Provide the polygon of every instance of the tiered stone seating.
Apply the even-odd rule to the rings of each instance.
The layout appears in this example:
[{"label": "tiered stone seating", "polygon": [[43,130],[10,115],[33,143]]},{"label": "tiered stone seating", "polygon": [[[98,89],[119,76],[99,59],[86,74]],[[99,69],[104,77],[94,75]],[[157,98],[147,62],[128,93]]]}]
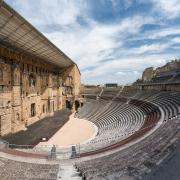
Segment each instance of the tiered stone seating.
[{"label": "tiered stone seating", "polygon": [[174,76],[172,75],[168,75],[166,76],[156,77],[152,78],[152,83],[162,83],[166,82],[172,78]]},{"label": "tiered stone seating", "polygon": [[11,160],[3,158],[0,158],[0,167],[1,165],[0,172],[0,179],[3,180],[43,180],[56,180],[57,178],[57,176],[59,165],[38,164],[32,163],[28,163],[16,161]]},{"label": "tiered stone seating", "polygon": [[175,76],[175,77],[171,79],[171,82],[178,83],[180,82],[180,72],[179,74]]},{"label": "tiered stone seating", "polygon": [[87,118],[87,119],[96,114],[100,112],[101,109],[100,110],[100,106],[102,108],[104,105],[108,103],[109,102],[99,101],[95,101],[91,99],[89,99],[79,111],[78,116],[80,118]]},{"label": "tiered stone seating", "polygon": [[112,88],[113,89],[109,88],[105,89],[105,87],[101,95],[101,99],[110,100],[112,100],[113,97],[117,95],[117,93],[121,90],[118,88],[114,88],[116,89]]},{"label": "tiered stone seating", "polygon": [[[99,128],[99,132],[95,138],[85,145],[81,146],[81,152],[94,151],[98,149],[104,148],[118,142],[123,140],[129,137],[143,127],[144,128],[151,123],[155,123],[159,118],[158,112],[160,113],[156,106],[148,102],[141,100],[127,99],[127,97],[123,97],[123,98],[119,96],[115,99],[112,97],[117,96],[117,92],[112,94],[110,90],[107,94],[112,100],[108,101],[100,99],[101,100],[88,100],[83,108],[79,112],[79,117],[87,119],[95,124]],[[147,97],[147,93],[146,95],[143,96]]]},{"label": "tiered stone seating", "polygon": [[87,179],[97,179],[101,177],[105,177],[108,179],[135,179],[140,178],[146,173],[150,172],[152,168],[153,168],[159,164],[163,158],[167,156],[172,152],[175,147],[175,142],[180,138],[180,132],[179,119],[175,119],[173,123],[169,121],[165,123],[157,130],[152,134],[145,139],[132,146],[121,151],[108,156],[97,159],[76,164],[78,168]]},{"label": "tiered stone seating", "polygon": [[81,96],[82,95],[87,98],[94,99],[96,99],[98,97],[102,90],[100,87],[94,87],[92,88],[86,88],[81,92]]},{"label": "tiered stone seating", "polygon": [[[164,122],[159,128],[146,138],[124,150],[108,156],[93,160],[76,164],[76,165],[86,179],[128,179],[141,178],[144,174],[148,172],[173,150],[175,142],[179,139],[180,135],[179,131],[180,127],[179,119],[180,113],[180,93],[176,92],[158,92],[154,91],[150,92],[146,91],[140,92],[135,92],[131,93],[122,93],[113,101],[100,113],[95,116],[88,116],[88,120],[93,122],[99,127],[99,134],[92,141],[88,143],[87,147],[82,147],[82,152],[81,156],[84,156],[106,151],[127,143],[138,137],[145,135],[147,131],[155,127],[162,114]],[[104,107],[98,104],[100,109]],[[98,103],[95,101],[90,103]],[[120,101],[125,98],[125,101]]]},{"label": "tiered stone seating", "polygon": [[81,153],[84,148],[86,151],[90,150],[104,147],[108,144],[109,145],[119,141],[126,138],[131,135],[132,132],[135,132],[143,126],[144,122],[144,115],[142,111],[135,106],[127,104],[123,104],[119,103],[119,106],[116,101],[116,106],[111,106],[111,109],[110,109],[106,112],[100,115],[97,119],[93,121],[99,129],[99,132],[97,136],[91,141],[87,144],[85,149],[85,145],[81,147]]}]

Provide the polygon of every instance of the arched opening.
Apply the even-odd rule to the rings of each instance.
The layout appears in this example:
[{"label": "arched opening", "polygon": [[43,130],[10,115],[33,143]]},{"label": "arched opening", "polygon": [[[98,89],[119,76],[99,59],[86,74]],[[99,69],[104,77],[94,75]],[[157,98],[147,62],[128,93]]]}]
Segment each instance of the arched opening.
[{"label": "arched opening", "polygon": [[72,108],[71,102],[67,100],[66,101],[66,108],[67,108],[71,110]]},{"label": "arched opening", "polygon": [[77,111],[80,105],[79,101],[76,100],[75,103],[75,111]]}]

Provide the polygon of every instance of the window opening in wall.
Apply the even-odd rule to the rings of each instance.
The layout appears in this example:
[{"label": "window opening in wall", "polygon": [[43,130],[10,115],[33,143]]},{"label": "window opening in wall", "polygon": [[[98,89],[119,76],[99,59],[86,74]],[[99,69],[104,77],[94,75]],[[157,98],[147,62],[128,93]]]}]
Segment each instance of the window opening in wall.
[{"label": "window opening in wall", "polygon": [[54,100],[53,102],[53,113],[54,111]]},{"label": "window opening in wall", "polygon": [[45,113],[45,105],[43,103],[43,113]]},{"label": "window opening in wall", "polygon": [[32,103],[31,106],[31,117],[34,117],[36,113],[35,108],[35,103]]},{"label": "window opening in wall", "polygon": [[66,100],[66,108],[71,109],[72,109],[72,106],[70,101]]}]

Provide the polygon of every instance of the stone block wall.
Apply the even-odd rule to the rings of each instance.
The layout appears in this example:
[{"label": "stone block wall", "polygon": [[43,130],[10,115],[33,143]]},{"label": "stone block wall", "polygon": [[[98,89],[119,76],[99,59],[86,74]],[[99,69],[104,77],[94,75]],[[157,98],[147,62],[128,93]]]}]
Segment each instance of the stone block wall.
[{"label": "stone block wall", "polygon": [[[79,70],[77,74],[77,67],[73,65],[65,69],[54,67],[51,65],[31,59],[27,57],[22,56],[16,53],[0,47],[0,135],[2,136],[9,133],[13,133],[25,128],[26,126],[31,124],[43,118],[44,117],[53,115],[54,111],[56,111],[66,107],[66,100],[70,101],[73,106],[75,99],[75,94],[78,95],[78,91],[77,90],[80,83],[80,77],[74,77],[76,76],[80,76]],[[63,88],[65,90],[63,93]]]}]

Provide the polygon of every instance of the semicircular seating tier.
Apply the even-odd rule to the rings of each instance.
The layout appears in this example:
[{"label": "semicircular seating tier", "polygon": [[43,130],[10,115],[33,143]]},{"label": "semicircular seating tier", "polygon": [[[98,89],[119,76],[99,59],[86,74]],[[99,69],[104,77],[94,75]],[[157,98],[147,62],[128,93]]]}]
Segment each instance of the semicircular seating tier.
[{"label": "semicircular seating tier", "polygon": [[[81,172],[86,179],[99,179],[97,178],[117,179],[121,177],[123,179],[128,179],[139,178],[146,173],[150,171],[150,169],[160,163],[164,157],[168,156],[175,147],[175,143],[179,141],[180,135],[180,92],[154,91],[135,91],[133,92],[122,92],[114,99],[115,93],[108,93],[108,96],[102,93],[101,100],[96,100],[88,99],[84,106],[78,113],[78,117],[87,119],[87,120],[91,121],[97,125],[99,129],[99,133],[93,140],[83,147],[84,152],[82,156],[90,155],[97,152],[98,154],[98,148],[105,148],[105,146],[110,146],[120,141],[121,142],[126,141],[126,139],[133,140],[133,135],[137,133],[140,135],[144,135],[151,129],[157,125],[159,120],[163,120],[160,126],[145,138],[138,142],[120,151],[110,155],[87,161],[81,162],[76,164],[77,169]],[[88,151],[92,151],[89,154]]]}]

